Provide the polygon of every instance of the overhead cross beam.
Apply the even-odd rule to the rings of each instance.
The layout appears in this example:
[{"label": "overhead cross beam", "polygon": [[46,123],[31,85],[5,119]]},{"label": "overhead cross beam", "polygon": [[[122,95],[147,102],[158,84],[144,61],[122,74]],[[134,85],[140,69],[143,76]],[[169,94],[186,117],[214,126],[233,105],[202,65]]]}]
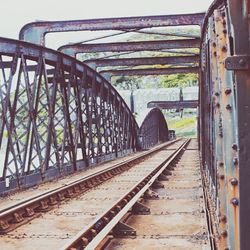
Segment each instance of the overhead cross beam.
[{"label": "overhead cross beam", "polygon": [[173,26],[184,25],[202,25],[205,13],[197,13],[195,14],[185,14],[173,15],[151,16],[126,17],[118,18],[107,18],[83,20],[59,21],[42,21],[29,23],[24,26],[21,30],[19,34],[19,39],[27,41],[38,44],[45,45],[45,36],[47,33],[56,32],[79,31],[83,31],[114,30],[122,30],[139,29],[157,27]]},{"label": "overhead cross beam", "polygon": [[168,75],[182,73],[186,74],[189,73],[199,73],[199,67],[181,67],[179,68],[154,68],[136,69],[116,70],[105,70],[98,72],[101,74],[108,80],[112,80],[110,79],[114,76],[135,76],[135,75],[139,76],[158,75]]},{"label": "overhead cross beam", "polygon": [[129,66],[150,65],[161,65],[172,64],[195,63],[199,63],[199,56],[172,56],[170,57],[151,57],[131,58],[126,58],[106,59],[87,60],[83,62],[94,68],[98,67],[113,66]]},{"label": "overhead cross beam", "polygon": [[200,48],[200,39],[196,38],[197,39],[187,39],[167,40],[147,41],[125,42],[108,43],[88,44],[70,44],[62,46],[57,50],[74,57],[79,53],[84,53],[107,52],[115,52],[138,51],[158,51],[166,49],[171,49],[194,48]]},{"label": "overhead cross beam", "polygon": [[147,108],[152,108],[169,109],[176,109],[193,108],[197,108],[198,106],[198,100],[183,100],[181,101],[152,101],[147,104]]}]

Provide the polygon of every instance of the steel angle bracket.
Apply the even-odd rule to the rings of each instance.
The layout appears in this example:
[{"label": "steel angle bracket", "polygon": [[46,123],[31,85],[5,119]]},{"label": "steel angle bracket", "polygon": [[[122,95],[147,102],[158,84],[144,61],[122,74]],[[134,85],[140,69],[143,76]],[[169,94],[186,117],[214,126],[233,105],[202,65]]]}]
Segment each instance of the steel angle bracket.
[{"label": "steel angle bracket", "polygon": [[233,55],[235,56],[230,56],[225,59],[224,63],[227,70],[249,70],[249,61],[250,57],[245,55]]}]

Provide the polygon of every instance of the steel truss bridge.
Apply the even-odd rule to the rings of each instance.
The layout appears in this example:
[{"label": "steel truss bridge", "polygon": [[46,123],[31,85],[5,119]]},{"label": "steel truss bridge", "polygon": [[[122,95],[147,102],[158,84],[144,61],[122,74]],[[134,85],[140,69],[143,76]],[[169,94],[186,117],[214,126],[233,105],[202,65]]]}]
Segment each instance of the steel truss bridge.
[{"label": "steel truss bridge", "polygon": [[[11,192],[23,190],[44,183],[87,170],[111,160],[123,157],[145,150],[151,152],[152,148],[158,147],[156,151],[162,150],[159,144],[165,145],[169,143],[168,127],[164,116],[159,108],[186,107],[198,108],[198,138],[201,163],[202,182],[208,225],[210,245],[212,249],[250,249],[250,201],[249,197],[250,183],[250,155],[248,150],[250,146],[250,122],[249,31],[249,10],[250,2],[246,0],[215,0],[206,13],[178,15],[131,17],[83,20],[40,22],[29,23],[22,28],[18,40],[0,37],[0,154],[1,158],[0,191],[3,196]],[[199,100],[152,103],[148,105],[152,108],[139,127],[133,114],[112,84],[114,76],[126,76],[169,75],[178,73],[185,74],[193,73],[199,76]],[[83,31],[105,31],[117,31],[121,34],[133,33],[162,35],[165,39],[159,40],[103,43],[82,42],[62,45],[57,51],[46,47],[46,34],[54,32]],[[116,206],[117,210],[104,216],[86,231],[81,231],[80,238],[76,238],[64,249],[82,249],[96,242],[95,237],[104,225],[109,225],[112,217],[132,202],[137,193],[141,195],[150,178],[156,178],[154,170]],[[0,231],[5,234],[16,223],[23,221],[24,211],[12,214],[5,209],[0,212]],[[138,158],[100,177],[88,180],[86,188],[90,188],[131,167],[132,164],[140,162]],[[148,30],[150,28],[184,26],[199,26],[200,36],[182,32],[164,32]],[[77,59],[78,54],[98,53],[132,54],[123,58],[109,57],[94,58],[83,61]],[[168,56],[133,57],[132,53],[145,51],[168,52]],[[71,190],[59,195],[57,199],[69,197],[83,187],[79,184]],[[40,212],[56,200],[55,196],[39,203]],[[171,161],[176,165],[176,158],[185,151],[188,141],[181,145]],[[38,211],[33,204],[25,213],[32,217],[34,211]],[[167,174],[160,164],[156,171]],[[139,210],[145,212],[145,207],[136,205]],[[123,230],[126,225],[119,224]]]}]

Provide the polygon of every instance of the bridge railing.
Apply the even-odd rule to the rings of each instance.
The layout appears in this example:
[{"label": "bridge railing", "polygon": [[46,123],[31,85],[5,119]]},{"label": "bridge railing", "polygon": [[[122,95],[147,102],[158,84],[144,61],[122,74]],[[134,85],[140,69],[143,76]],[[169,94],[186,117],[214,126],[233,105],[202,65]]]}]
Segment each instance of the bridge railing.
[{"label": "bridge railing", "polygon": [[136,150],[138,126],[134,117],[120,95],[106,80],[93,70],[84,64],[59,52],[39,46],[24,42],[4,38],[0,38],[0,160],[0,193],[12,189],[30,186],[46,180],[52,179],[116,157],[130,153]]}]

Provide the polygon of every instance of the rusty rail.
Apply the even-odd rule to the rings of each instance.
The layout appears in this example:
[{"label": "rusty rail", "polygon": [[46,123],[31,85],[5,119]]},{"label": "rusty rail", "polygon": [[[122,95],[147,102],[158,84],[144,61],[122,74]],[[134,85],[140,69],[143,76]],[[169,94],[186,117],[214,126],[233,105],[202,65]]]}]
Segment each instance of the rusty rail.
[{"label": "rusty rail", "polygon": [[3,234],[13,230],[18,227],[28,222],[38,216],[43,212],[46,212],[53,208],[55,205],[68,198],[71,198],[81,194],[90,189],[123,172],[127,170],[140,161],[157,152],[164,147],[171,145],[179,140],[178,138],[177,140],[169,142],[159,145],[154,148],[150,150],[121,163],[115,165],[107,168],[96,173],[72,182],[65,186],[48,191],[35,197],[30,198],[6,209],[0,211],[0,234]]},{"label": "rusty rail", "polygon": [[168,168],[173,161],[180,155],[182,151],[189,143],[190,139],[188,139],[176,150],[159,165],[150,173],[136,184],[131,190],[114,204],[111,208],[106,211],[99,217],[95,221],[90,223],[87,227],[82,230],[71,240],[64,246],[60,249],[89,249],[87,250],[95,249],[112,229],[133,206],[138,200],[148,189],[156,180],[163,171]]}]

